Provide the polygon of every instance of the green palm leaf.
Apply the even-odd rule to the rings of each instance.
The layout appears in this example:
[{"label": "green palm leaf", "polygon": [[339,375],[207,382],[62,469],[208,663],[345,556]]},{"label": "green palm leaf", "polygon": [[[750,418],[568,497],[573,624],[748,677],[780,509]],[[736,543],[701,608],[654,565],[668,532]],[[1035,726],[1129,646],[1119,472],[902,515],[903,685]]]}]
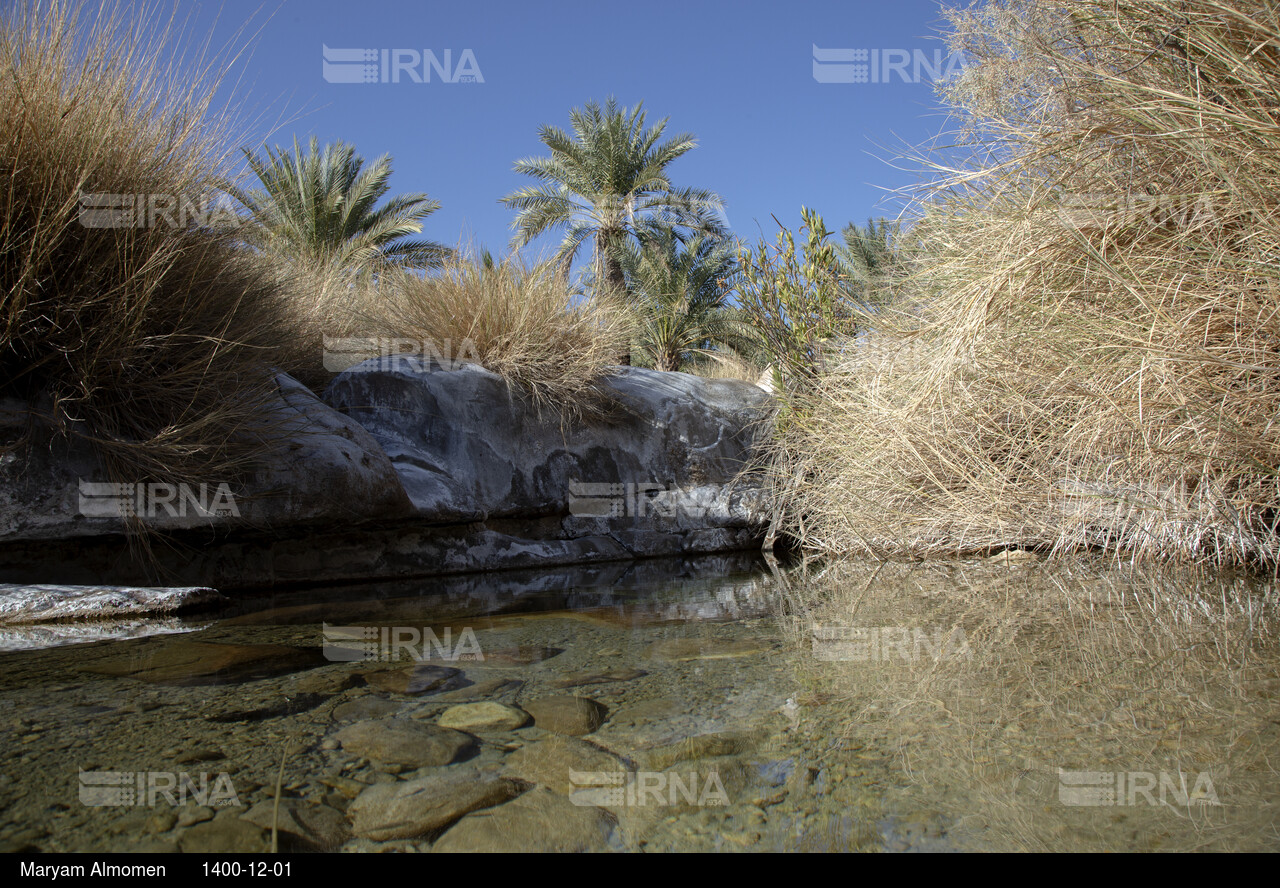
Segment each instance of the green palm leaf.
[{"label": "green palm leaf", "polygon": [[411,238],[422,233],[422,222],[441,206],[421,193],[398,195],[378,206],[388,191],[392,159],[385,154],[367,166],[350,145],[339,142],[320,147],[313,136],[305,153],[295,138],[292,152],[264,147],[264,157],[244,148],[246,163],[261,185],[253,190],[229,189],[249,212],[249,224],[243,227],[245,240],[258,248],[308,263],[329,264],[361,274],[376,272],[390,266],[427,269],[440,266],[454,251],[434,241]]}]

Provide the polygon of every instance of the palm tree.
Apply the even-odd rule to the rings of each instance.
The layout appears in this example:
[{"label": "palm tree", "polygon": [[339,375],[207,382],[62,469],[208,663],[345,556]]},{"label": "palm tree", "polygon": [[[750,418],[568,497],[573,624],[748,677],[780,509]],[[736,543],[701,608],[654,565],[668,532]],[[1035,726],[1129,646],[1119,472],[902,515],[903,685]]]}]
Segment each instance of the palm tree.
[{"label": "palm tree", "polygon": [[244,148],[247,163],[262,185],[249,192],[229,188],[230,193],[250,211],[250,224],[243,226],[245,240],[254,246],[306,262],[332,265],[359,273],[372,273],[391,266],[416,269],[438,267],[453,252],[447,247],[429,240],[403,240],[422,231],[422,221],[441,206],[423,194],[396,195],[379,208],[376,203],[388,192],[392,158],[384,154],[367,167],[353,147],[340,142],[326,145],[322,152],[314,135],[304,155],[295,137],[292,155],[281,148],[265,148],[265,159]]},{"label": "palm tree", "polygon": [[751,337],[747,329],[728,312],[727,297],[737,271],[737,244],[730,239],[697,234],[684,244],[673,229],[654,228],[645,233],[639,242],[625,245],[618,258],[635,318],[633,350],[642,356],[642,362],[658,370],[678,371],[698,355],[706,355],[717,344],[735,348]]},{"label": "palm tree", "polygon": [[692,135],[681,133],[661,142],[667,119],[647,129],[641,102],[632,110],[617,107],[616,100],[610,97],[603,108],[593,101],[570,111],[573,135],[546,124],[540,128],[539,138],[552,155],[517,160],[514,171],[537,178],[542,184],[521,188],[500,201],[515,210],[513,248],[519,248],[549,229],[564,229],[564,236],[556,257],[567,271],[585,242],[592,241],[596,289],[620,294],[627,287],[619,256],[626,246],[634,244],[644,230],[658,223],[688,233],[725,234],[719,213],[723,204],[715,193],[701,189],[672,187],[666,167],[698,144]]},{"label": "palm tree", "polygon": [[835,254],[838,274],[842,287],[862,306],[872,308],[882,305],[892,297],[892,288],[905,271],[905,261],[898,248],[899,226],[882,218],[869,220],[864,229],[851,222],[842,231],[844,244],[836,246]]}]

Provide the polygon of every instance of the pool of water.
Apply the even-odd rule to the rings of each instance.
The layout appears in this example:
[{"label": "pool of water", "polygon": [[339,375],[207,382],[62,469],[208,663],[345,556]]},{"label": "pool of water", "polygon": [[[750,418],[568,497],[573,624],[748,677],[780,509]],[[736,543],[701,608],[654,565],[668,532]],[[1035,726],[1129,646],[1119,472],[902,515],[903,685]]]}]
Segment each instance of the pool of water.
[{"label": "pool of water", "polygon": [[47,851],[268,850],[306,851],[561,850],[647,851],[1265,850],[1280,850],[1280,655],[1275,584],[1228,574],[1146,571],[1094,562],[985,561],[783,569],[743,555],[484,575],[258,595],[219,613],[132,629],[136,637],[0,652],[0,848]]}]

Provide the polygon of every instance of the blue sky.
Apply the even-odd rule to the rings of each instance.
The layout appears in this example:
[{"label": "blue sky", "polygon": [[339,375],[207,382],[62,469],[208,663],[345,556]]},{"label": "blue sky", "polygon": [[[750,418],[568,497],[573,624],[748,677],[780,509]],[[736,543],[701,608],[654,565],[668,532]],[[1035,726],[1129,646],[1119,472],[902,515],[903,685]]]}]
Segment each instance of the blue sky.
[{"label": "blue sky", "polygon": [[[530,182],[511,170],[516,158],[547,153],[536,135],[544,122],[569,129],[569,108],[612,95],[628,107],[643,99],[651,124],[666,116],[668,133],[692,132],[700,145],[671,165],[673,183],[710,188],[725,197],[727,218],[737,234],[750,238],[777,231],[771,213],[790,226],[798,225],[801,204],[817,208],[831,229],[875,215],[896,216],[901,206],[885,190],[911,183],[917,176],[888,163],[908,145],[920,144],[947,127],[928,67],[887,72],[888,83],[820,83],[815,75],[813,47],[898,52],[897,58],[945,56],[939,0],[795,0],[788,4],[732,0],[650,0],[644,3],[573,0],[540,1],[342,0],[226,0],[183,6],[194,32],[212,31],[215,47],[227,41],[246,18],[252,18],[252,52],[236,69],[242,126],[252,140],[291,145],[293,139],[346,140],[369,160],[388,152],[393,158],[392,192],[425,192],[443,205],[426,223],[425,236],[453,245],[462,237],[500,251],[508,245],[512,215],[497,199]],[[454,67],[470,49],[483,82],[447,83],[432,69],[430,82],[333,83],[324,78],[321,49],[430,50],[439,61],[449,49]],[[547,236],[537,242],[548,253],[558,239]]]}]

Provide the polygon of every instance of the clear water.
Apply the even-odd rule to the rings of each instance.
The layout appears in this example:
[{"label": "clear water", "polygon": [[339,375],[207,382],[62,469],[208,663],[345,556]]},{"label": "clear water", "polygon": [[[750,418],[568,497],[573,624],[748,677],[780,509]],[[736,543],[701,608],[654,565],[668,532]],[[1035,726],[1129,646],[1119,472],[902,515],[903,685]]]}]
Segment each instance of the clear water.
[{"label": "clear water", "polygon": [[[57,851],[265,850],[271,833],[261,811],[279,797],[327,827],[276,821],[283,850],[426,851],[493,807],[415,836],[380,841],[351,833],[351,799],[371,785],[423,779],[530,780],[519,757],[558,736],[539,725],[475,729],[472,747],[450,764],[385,762],[338,739],[339,732],[363,722],[432,724],[459,703],[491,701],[519,707],[549,696],[585,696],[606,706],[605,722],[580,738],[619,757],[626,775],[619,795],[601,795],[566,771],[553,789],[584,809],[593,801],[603,808],[590,849],[624,851],[1280,850],[1280,652],[1275,584],[1227,574],[1152,572],[1080,561],[1057,564],[969,562],[779,570],[745,556],[480,575],[422,582],[307,590],[260,597],[196,621],[159,624],[156,635],[0,653],[0,848]],[[505,838],[548,849],[568,840],[563,818],[549,817]],[[388,673],[416,665],[416,686],[388,680]],[[356,649],[391,660],[349,660]],[[162,791],[186,774],[187,791]],[[483,832],[472,832],[469,846],[483,851]]]}]

